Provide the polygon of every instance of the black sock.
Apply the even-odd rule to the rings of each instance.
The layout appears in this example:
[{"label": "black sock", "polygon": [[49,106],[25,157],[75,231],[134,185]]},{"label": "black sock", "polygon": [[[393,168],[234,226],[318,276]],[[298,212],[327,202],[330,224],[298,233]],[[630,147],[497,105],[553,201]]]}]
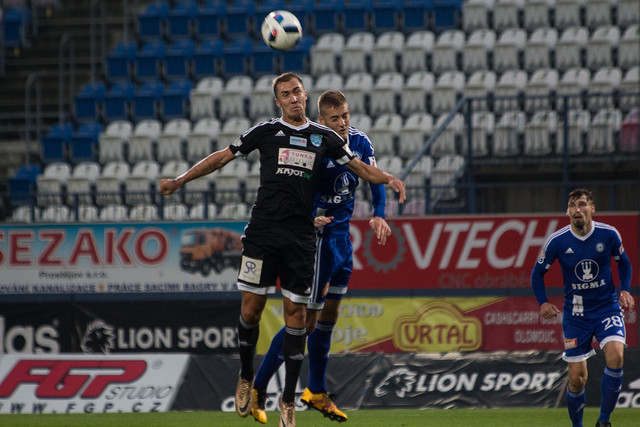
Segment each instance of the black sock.
[{"label": "black sock", "polygon": [[242,317],[240,317],[237,329],[238,329],[238,339],[239,351],[241,362],[241,368],[240,377],[251,382],[254,376],[253,359],[259,335],[259,323],[253,324],[248,324],[243,321]]},{"label": "black sock", "polygon": [[301,368],[304,356],[304,352],[306,341],[306,332],[305,328],[294,328],[286,327],[283,352],[284,356],[286,376],[285,377],[285,385],[282,396],[283,402],[293,402],[295,399],[295,391]]}]

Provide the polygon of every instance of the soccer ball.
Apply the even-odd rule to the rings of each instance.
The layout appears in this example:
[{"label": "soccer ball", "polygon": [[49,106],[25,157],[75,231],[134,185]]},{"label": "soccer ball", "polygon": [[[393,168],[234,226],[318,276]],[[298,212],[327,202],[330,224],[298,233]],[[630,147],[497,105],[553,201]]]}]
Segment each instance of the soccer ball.
[{"label": "soccer ball", "polygon": [[294,47],[298,42],[302,35],[302,30],[300,22],[295,15],[290,12],[283,10],[277,10],[269,13],[265,18],[262,24],[261,31],[263,39],[268,46],[276,50],[285,51]]}]

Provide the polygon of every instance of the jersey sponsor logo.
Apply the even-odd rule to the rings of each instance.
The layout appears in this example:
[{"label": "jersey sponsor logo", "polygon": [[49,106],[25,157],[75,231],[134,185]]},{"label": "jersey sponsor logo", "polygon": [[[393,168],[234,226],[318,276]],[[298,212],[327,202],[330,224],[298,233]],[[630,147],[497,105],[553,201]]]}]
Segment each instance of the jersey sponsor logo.
[{"label": "jersey sponsor logo", "polygon": [[248,283],[259,284],[260,282],[262,265],[263,261],[259,259],[251,258],[243,254],[241,263],[240,270],[238,274],[238,279]]},{"label": "jersey sponsor logo", "polygon": [[281,174],[290,176],[294,176],[301,177],[307,179],[311,179],[311,174],[306,172],[289,168],[285,168],[281,167],[276,170],[276,174],[280,175]]},{"label": "jersey sponsor logo", "polygon": [[275,135],[276,137],[281,136],[286,136],[282,130],[279,130]]},{"label": "jersey sponsor logo", "polygon": [[291,136],[290,139],[290,145],[300,146],[303,147],[307,147],[307,142],[306,138],[297,137],[295,136]]},{"label": "jersey sponsor logo", "polygon": [[575,348],[577,345],[577,339],[575,338],[571,339],[565,339],[564,342],[564,346],[565,350],[568,349]]},{"label": "jersey sponsor logo", "polygon": [[313,134],[310,136],[310,140],[312,144],[316,147],[318,147],[321,145],[322,141],[322,135],[318,134]]},{"label": "jersey sponsor logo", "polygon": [[590,282],[594,280],[598,275],[599,271],[599,267],[597,263],[593,260],[589,259],[585,259],[577,263],[574,270],[576,276],[580,281],[585,282]]},{"label": "jersey sponsor logo", "polygon": [[278,165],[289,166],[294,166],[303,168],[308,170],[312,170],[315,161],[316,153],[300,150],[284,148],[279,149]]},{"label": "jersey sponsor logo", "polygon": [[601,281],[597,281],[586,283],[572,283],[572,286],[571,284],[573,290],[579,290],[594,289],[603,286],[606,284],[604,279],[599,280]]}]

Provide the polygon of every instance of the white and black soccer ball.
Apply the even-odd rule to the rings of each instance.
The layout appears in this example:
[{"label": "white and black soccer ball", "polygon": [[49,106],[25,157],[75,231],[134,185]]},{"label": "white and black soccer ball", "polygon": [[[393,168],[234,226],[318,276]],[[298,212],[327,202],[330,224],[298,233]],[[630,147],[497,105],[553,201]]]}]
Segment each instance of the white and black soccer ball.
[{"label": "white and black soccer ball", "polygon": [[269,13],[265,18],[262,24],[261,31],[263,39],[268,46],[276,50],[285,51],[294,47],[298,42],[302,36],[302,28],[300,23],[296,16],[290,12],[285,10],[277,10]]}]

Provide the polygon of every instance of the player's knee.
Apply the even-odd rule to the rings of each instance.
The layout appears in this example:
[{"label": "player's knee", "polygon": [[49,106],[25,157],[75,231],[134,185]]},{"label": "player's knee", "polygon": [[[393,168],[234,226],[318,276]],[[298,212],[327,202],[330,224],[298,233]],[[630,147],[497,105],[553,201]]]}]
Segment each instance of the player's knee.
[{"label": "player's knee", "polygon": [[585,387],[587,380],[587,372],[569,372],[569,383],[571,391],[577,392],[581,390]]}]

